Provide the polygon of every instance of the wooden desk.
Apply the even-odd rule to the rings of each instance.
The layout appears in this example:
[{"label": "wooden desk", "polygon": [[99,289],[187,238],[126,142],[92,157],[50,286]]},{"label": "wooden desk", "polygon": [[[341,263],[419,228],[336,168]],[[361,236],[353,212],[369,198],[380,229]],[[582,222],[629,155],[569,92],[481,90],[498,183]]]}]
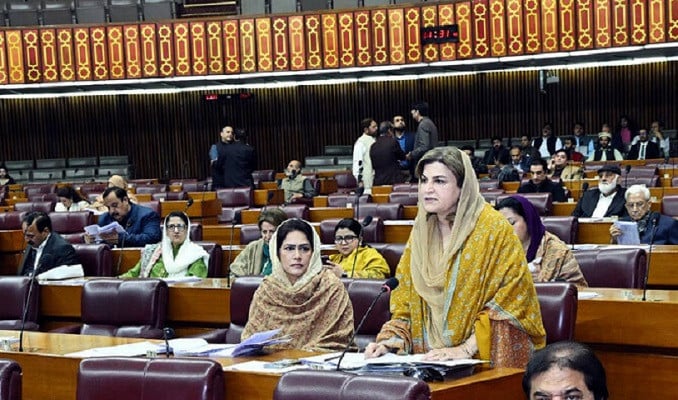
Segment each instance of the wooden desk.
[{"label": "wooden desk", "polygon": [[[277,189],[255,189],[253,196],[253,202],[255,206],[263,207],[267,205],[279,205],[284,203],[284,190],[275,188]],[[269,199],[269,196],[273,196]],[[272,195],[269,194],[272,193]]]},{"label": "wooden desk", "polygon": [[[95,347],[100,347],[131,343],[142,341],[138,339],[83,335],[51,334],[36,332],[25,332],[24,348],[32,350],[21,353],[14,351],[0,351],[0,357],[16,360],[23,367],[22,398],[27,399],[71,400],[76,398],[77,374],[81,358],[63,355]],[[431,384],[432,400],[452,399],[494,398],[500,392],[502,399],[515,400],[523,399],[521,388],[522,369],[500,368],[482,370],[468,377]],[[233,371],[224,371],[225,393],[225,400],[236,399],[251,400],[271,399],[280,375],[273,373],[257,373]],[[289,350],[256,357],[226,358],[214,359],[225,366],[252,360],[273,361],[285,358],[297,358],[313,354],[296,350]],[[16,331],[0,331],[3,336],[19,336]]]},{"label": "wooden desk", "polygon": [[[227,280],[207,278],[199,282],[189,283],[175,283],[169,284],[169,302],[167,318],[167,325],[174,327],[179,336],[202,332],[215,328],[226,328],[230,322],[230,290],[227,285]],[[80,323],[82,284],[70,285],[65,282],[40,282],[40,301],[41,330],[45,331],[66,325]]]},{"label": "wooden desk", "polygon": [[2,230],[0,233],[0,274],[5,275],[16,275],[20,264],[23,252],[26,247],[22,230]]},{"label": "wooden desk", "polygon": [[203,225],[208,224],[218,224],[217,215],[221,213],[221,204],[215,199],[204,200],[200,199],[194,199],[194,203],[189,207],[187,209],[187,201],[183,200],[177,201],[160,201],[160,212],[162,219],[170,213],[174,211],[178,211],[185,212],[193,221],[202,223]]},{"label": "wooden desk", "polygon": [[[576,340],[591,345],[605,366],[610,397],[614,399],[671,398],[676,395],[675,389],[678,385],[678,342],[675,335],[678,330],[678,321],[674,316],[678,314],[678,292],[649,290],[646,302],[639,300],[642,296],[642,290],[625,291],[618,289],[602,289],[596,288],[591,290],[602,295],[597,298],[579,301],[575,336]],[[630,293],[630,298],[624,297],[624,292]]]},{"label": "wooden desk", "polygon": [[353,218],[354,214],[353,208],[336,208],[328,207],[320,208],[314,207],[309,209],[310,218],[310,222],[321,222],[327,219],[333,219]]}]

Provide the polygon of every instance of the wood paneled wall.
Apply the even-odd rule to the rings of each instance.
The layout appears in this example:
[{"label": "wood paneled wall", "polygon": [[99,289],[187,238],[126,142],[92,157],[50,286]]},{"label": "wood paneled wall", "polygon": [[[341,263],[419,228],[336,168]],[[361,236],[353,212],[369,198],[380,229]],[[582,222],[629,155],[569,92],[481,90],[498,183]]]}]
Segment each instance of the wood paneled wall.
[{"label": "wood paneled wall", "polygon": [[678,79],[678,61],[626,67],[613,67],[558,71],[560,83],[547,86],[547,94],[539,93],[538,72],[503,72],[419,80],[253,90],[254,98],[248,101],[227,103],[203,101],[201,93],[73,97],[69,98],[0,100],[1,160],[11,160],[128,154],[136,169],[135,177],[205,177],[208,172],[208,147],[218,139],[219,126],[229,122],[250,132],[249,142],[257,148],[260,168],[283,169],[289,159],[321,154],[326,144],[351,144],[359,134],[359,120],[370,115],[378,120],[389,119],[396,113],[408,114],[410,104],[419,98],[429,102],[433,119],[439,127],[442,139],[486,138],[495,135],[511,137],[527,134],[536,135],[545,121],[552,121],[557,135],[569,133],[573,121],[582,119],[588,132],[597,132],[604,121],[614,125],[620,115],[627,114],[643,126],[648,126],[653,119],[660,118],[667,128],[678,128],[678,94],[675,83]]}]

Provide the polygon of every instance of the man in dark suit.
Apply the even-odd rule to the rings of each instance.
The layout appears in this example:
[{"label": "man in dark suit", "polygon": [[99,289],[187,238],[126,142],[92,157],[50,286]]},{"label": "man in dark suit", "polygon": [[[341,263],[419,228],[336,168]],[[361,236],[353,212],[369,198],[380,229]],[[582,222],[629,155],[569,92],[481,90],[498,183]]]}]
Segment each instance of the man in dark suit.
[{"label": "man in dark suit", "polygon": [[638,135],[639,140],[636,144],[632,145],[627,156],[626,160],[641,160],[661,158],[659,146],[654,142],[649,140],[649,138],[647,130],[641,129]]},{"label": "man in dark suit", "polygon": [[375,172],[373,185],[391,185],[404,182],[404,176],[400,173],[399,160],[405,160],[405,154],[400,147],[397,141],[394,139],[392,130],[393,126],[390,121],[382,121],[378,131],[379,136],[375,142],[370,148],[369,154],[372,166]]},{"label": "man in dark suit", "polygon": [[[401,115],[397,115],[393,117],[393,128],[395,139],[404,153],[407,154],[413,150],[414,146],[414,133],[406,131],[406,123],[405,118]],[[400,160],[400,167],[403,173],[408,172],[409,174],[408,178],[414,176],[414,169],[415,165],[408,160]]]},{"label": "man in dark suit", "polygon": [[552,201],[563,202],[568,201],[561,183],[554,183],[547,175],[548,172],[546,163],[547,162],[540,158],[531,161],[530,166],[530,171],[531,177],[530,181],[520,186],[517,193],[552,193]]},{"label": "man in dark suit", "polygon": [[60,236],[58,233],[52,232],[52,228],[51,221],[48,215],[42,212],[30,212],[22,219],[22,227],[24,234],[24,238],[28,246],[25,252],[22,260],[19,274],[25,276],[36,276],[41,273],[45,272],[58,266],[79,264],[78,258],[72,245]]},{"label": "man in dark suit", "polygon": [[[101,235],[102,240],[112,246],[117,245],[121,247],[142,247],[148,244],[154,244],[160,242],[162,235],[160,226],[161,224],[160,216],[150,208],[138,205],[130,202],[127,192],[123,189],[115,187],[108,187],[103,194],[104,203],[108,209],[108,213],[102,214],[99,219],[98,226],[105,226],[116,220],[126,231],[119,234],[115,232]],[[95,238],[85,234],[85,240],[88,244],[94,242]]]},{"label": "man in dark suit", "polygon": [[[655,212],[651,211],[651,194],[649,189],[644,185],[632,185],[625,191],[625,206],[628,213],[627,217],[620,218],[621,221],[632,221],[636,222],[640,243],[647,244],[655,244],[674,245],[678,244],[678,221],[668,216]],[[621,229],[613,223],[610,227],[610,233],[614,243],[618,242],[618,238],[622,233]]]},{"label": "man in dark suit", "polygon": [[254,187],[252,173],[256,168],[256,154],[254,148],[246,143],[246,132],[240,128],[235,131],[235,141],[231,144],[227,146],[223,146],[220,150],[218,160],[214,163],[214,167],[220,169],[223,174],[223,182],[225,188],[245,187]]},{"label": "man in dark suit", "polygon": [[571,216],[579,217],[608,217],[615,216],[624,217],[629,216],[625,207],[625,189],[618,185],[619,177],[622,175],[619,166],[607,164],[598,170],[599,180],[598,188],[585,191],[580,198]]},{"label": "man in dark suit", "polygon": [[234,132],[233,127],[226,125],[220,133],[220,141],[212,145],[209,152],[211,173],[212,173],[212,187],[214,191],[224,187],[224,181],[223,170],[216,165],[219,157],[219,154],[224,152],[223,148],[230,145],[234,142]]}]

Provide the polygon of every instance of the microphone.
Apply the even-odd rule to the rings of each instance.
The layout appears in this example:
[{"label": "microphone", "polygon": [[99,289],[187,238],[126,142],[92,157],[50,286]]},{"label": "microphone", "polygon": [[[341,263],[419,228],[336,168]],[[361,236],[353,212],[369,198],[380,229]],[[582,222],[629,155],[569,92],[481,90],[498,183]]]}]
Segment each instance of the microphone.
[{"label": "microphone", "polygon": [[624,187],[627,188],[628,188],[627,181],[628,183],[628,176],[631,169],[631,165],[626,165],[625,170],[625,174]]},{"label": "microphone", "polygon": [[120,253],[116,267],[115,274],[118,275],[120,274],[120,269],[123,256],[123,252],[125,241],[127,235],[127,231],[131,226],[133,222],[132,220],[128,220],[127,224],[125,226],[125,232],[122,237],[121,242],[119,249],[120,249]]},{"label": "microphone", "polygon": [[[30,276],[28,292],[24,302],[22,313],[22,317],[19,338],[19,352],[23,352],[23,336],[25,329],[25,325],[30,307],[30,301],[33,288],[36,283],[36,278],[38,272],[41,265],[45,264],[53,263],[52,260],[53,257],[49,254],[43,254],[40,259],[37,266],[34,267],[32,272]],[[47,260],[51,261],[49,263],[45,261]]]},{"label": "microphone", "polygon": [[229,272],[227,276],[227,287],[231,287],[231,276],[230,269],[232,257],[233,248],[233,244],[235,225],[240,223],[241,217],[241,211],[236,211],[232,220],[231,228],[231,232],[229,246],[229,251],[228,262]]},{"label": "microphone", "polygon": [[263,213],[267,208],[270,202],[273,198],[275,193],[272,191],[268,191],[267,196],[267,198],[265,204],[260,213]]},{"label": "microphone", "polygon": [[354,340],[356,335],[360,330],[377,301],[381,296],[383,294],[387,292],[389,293],[399,285],[398,279],[394,277],[391,277],[383,284],[379,293],[374,299],[366,311],[357,327],[354,331],[349,340],[345,348],[342,352],[338,360],[336,370],[340,372],[340,365],[345,355],[349,349]]},{"label": "microphone", "polygon": [[169,345],[169,339],[173,338],[175,335],[175,330],[170,327],[167,327],[163,328],[163,338],[165,342],[165,350],[166,358],[170,358],[170,355],[173,355],[173,350]]},{"label": "microphone", "polygon": [[[351,275],[350,278],[353,278],[356,264],[357,260],[358,251],[361,244],[360,242],[357,249],[356,247],[356,252],[354,258]],[[370,214],[364,218],[364,219],[362,223],[361,222],[362,227],[366,227],[372,222],[373,218]],[[362,233],[360,239],[362,240]]]},{"label": "microphone", "polygon": [[186,176],[186,172],[188,168],[188,164],[189,164],[188,160],[187,160],[183,162],[181,172],[181,178],[182,188],[183,186],[183,180],[184,180]]},{"label": "microphone", "polygon": [[357,187],[355,191],[355,218],[358,219],[360,218],[359,210],[360,206],[359,207],[360,202],[360,198],[364,192],[364,187]]},{"label": "microphone", "polygon": [[192,197],[188,197],[190,198],[186,201],[186,205],[183,212],[186,213],[189,208],[193,205],[194,201],[194,199]]},{"label": "microphone", "polygon": [[643,288],[643,294],[642,301],[646,301],[646,294],[649,274],[650,268],[650,264],[652,252],[655,236],[657,230],[660,214],[655,212],[651,220],[653,225],[651,235],[650,242],[650,246],[648,250],[647,264],[646,273],[644,277]]},{"label": "microphone", "polygon": [[203,184],[203,188],[202,192],[201,203],[205,201],[205,195],[207,191],[209,183],[210,182],[205,181]]}]

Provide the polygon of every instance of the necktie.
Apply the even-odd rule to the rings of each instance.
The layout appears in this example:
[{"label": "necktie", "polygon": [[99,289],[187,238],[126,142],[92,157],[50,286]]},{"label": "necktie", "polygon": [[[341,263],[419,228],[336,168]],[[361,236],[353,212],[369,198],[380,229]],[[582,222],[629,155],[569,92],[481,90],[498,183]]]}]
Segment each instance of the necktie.
[{"label": "necktie", "polygon": [[642,143],[640,147],[640,149],[639,160],[643,160],[645,159],[646,147],[647,144],[646,143]]}]

